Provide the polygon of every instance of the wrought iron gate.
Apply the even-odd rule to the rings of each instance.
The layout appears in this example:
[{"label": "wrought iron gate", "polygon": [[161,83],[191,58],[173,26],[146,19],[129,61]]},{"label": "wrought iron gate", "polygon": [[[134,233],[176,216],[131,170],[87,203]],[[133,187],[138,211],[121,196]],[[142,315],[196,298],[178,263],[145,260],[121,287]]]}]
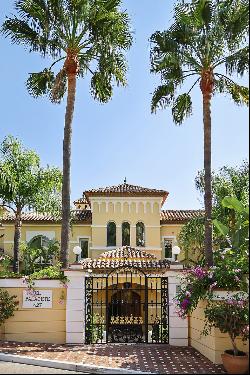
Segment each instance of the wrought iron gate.
[{"label": "wrought iron gate", "polygon": [[92,276],[85,279],[85,341],[87,344],[106,343],[168,343],[168,318],[169,314],[168,299],[168,279],[159,277],[147,276],[140,270],[133,268],[122,268],[111,272],[108,276]]}]

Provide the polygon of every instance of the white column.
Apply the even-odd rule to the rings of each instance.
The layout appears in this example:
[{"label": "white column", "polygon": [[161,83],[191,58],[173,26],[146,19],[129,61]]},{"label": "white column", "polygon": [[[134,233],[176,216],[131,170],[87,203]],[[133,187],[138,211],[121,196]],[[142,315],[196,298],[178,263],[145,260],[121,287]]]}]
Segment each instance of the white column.
[{"label": "white column", "polygon": [[[175,310],[175,306],[173,302],[173,299],[176,295],[178,285],[180,285],[180,281],[178,278],[178,274],[177,269],[174,273],[170,271],[168,277],[169,299],[169,305],[170,303],[169,310],[169,344],[175,346],[188,346],[188,318],[184,319],[180,318],[177,314]],[[171,265],[171,269],[174,269],[176,267],[173,265]],[[177,265],[176,268],[179,269],[181,265]]]},{"label": "white column", "polygon": [[84,344],[85,309],[85,277],[86,273],[81,270],[73,270],[71,271],[65,271],[65,275],[69,279],[67,292],[66,315],[66,344]]}]

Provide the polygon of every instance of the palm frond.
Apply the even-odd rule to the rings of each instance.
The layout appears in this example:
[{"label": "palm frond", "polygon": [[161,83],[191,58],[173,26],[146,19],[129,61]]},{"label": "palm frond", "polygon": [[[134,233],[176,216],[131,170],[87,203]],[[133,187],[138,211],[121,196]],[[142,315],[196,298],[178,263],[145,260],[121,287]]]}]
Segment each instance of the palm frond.
[{"label": "palm frond", "polygon": [[55,81],[54,73],[47,69],[45,69],[41,72],[37,73],[32,73],[30,74],[26,84],[28,91],[33,97],[37,98],[37,97],[49,94],[54,85]]},{"label": "palm frond", "polygon": [[179,95],[174,102],[172,110],[173,119],[175,123],[175,124],[180,125],[182,124],[185,118],[189,117],[192,113],[192,100],[190,95],[186,93]]},{"label": "palm frond", "polygon": [[240,105],[245,105],[249,106],[249,88],[239,85],[227,77],[219,74],[215,75],[219,78],[215,80],[215,93],[228,94],[235,103],[235,104]]},{"label": "palm frond", "polygon": [[113,92],[113,90],[111,82],[111,76],[106,74],[105,72],[95,72],[91,80],[91,92],[94,98],[98,100],[102,103],[106,103],[109,101],[112,96]]},{"label": "palm frond", "polygon": [[154,93],[152,98],[151,107],[151,112],[155,114],[158,108],[163,109],[167,108],[166,107],[171,105],[173,101],[175,92],[175,86],[174,81],[170,81],[168,84],[162,85],[157,88]]},{"label": "palm frond", "polygon": [[249,71],[249,47],[244,47],[235,53],[225,58],[225,64],[227,73],[231,75],[234,73],[236,73],[242,76],[247,72]]},{"label": "palm frond", "polygon": [[10,38],[12,42],[12,43],[19,44],[28,45],[31,49],[35,51],[40,50],[40,39],[38,33],[29,26],[28,23],[15,17],[16,18],[10,19],[10,18],[5,21],[2,26],[1,31],[3,35]]},{"label": "palm frond", "polygon": [[224,29],[224,36],[230,50],[234,50],[236,46],[238,49],[244,38],[245,42],[249,33],[249,4],[248,0],[223,0],[219,5],[219,16],[220,22]]},{"label": "palm frond", "polygon": [[206,28],[210,27],[212,21],[213,15],[214,6],[212,0],[198,0],[195,5],[193,12],[193,18],[195,22],[196,27],[201,28],[206,27]]}]

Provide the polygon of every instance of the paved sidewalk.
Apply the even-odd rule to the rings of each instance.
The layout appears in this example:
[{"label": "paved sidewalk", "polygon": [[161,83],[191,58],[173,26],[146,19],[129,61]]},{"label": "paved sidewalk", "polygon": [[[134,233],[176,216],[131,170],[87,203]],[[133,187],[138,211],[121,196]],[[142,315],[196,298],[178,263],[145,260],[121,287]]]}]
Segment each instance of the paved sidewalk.
[{"label": "paved sidewalk", "polygon": [[0,374],[62,374],[69,375],[76,374],[80,375],[85,373],[79,372],[69,371],[65,370],[52,368],[35,366],[23,364],[14,363],[10,362],[0,362]]},{"label": "paved sidewalk", "polygon": [[220,374],[224,373],[222,366],[214,365],[207,359],[194,349],[190,347],[175,347],[167,345],[144,345],[146,344],[136,345],[116,344],[83,346],[79,345],[61,345],[47,344],[17,343],[0,341],[0,353],[31,357],[37,359],[45,359],[62,362],[71,362],[71,363],[110,368],[117,368],[127,370],[140,371],[149,373],[160,374]]}]

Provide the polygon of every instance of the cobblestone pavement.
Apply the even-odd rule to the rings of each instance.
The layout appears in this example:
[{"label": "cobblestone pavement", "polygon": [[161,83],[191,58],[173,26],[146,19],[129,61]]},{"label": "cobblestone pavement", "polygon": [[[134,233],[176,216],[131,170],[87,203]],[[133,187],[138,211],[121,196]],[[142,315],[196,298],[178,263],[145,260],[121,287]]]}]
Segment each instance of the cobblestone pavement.
[{"label": "cobblestone pavement", "polygon": [[225,373],[222,366],[215,365],[194,349],[190,347],[176,347],[167,345],[123,344],[93,345],[61,345],[47,344],[17,343],[0,341],[0,352],[8,354],[13,354],[43,359],[72,362],[82,364],[116,368],[120,368],[163,374],[220,374]]}]

